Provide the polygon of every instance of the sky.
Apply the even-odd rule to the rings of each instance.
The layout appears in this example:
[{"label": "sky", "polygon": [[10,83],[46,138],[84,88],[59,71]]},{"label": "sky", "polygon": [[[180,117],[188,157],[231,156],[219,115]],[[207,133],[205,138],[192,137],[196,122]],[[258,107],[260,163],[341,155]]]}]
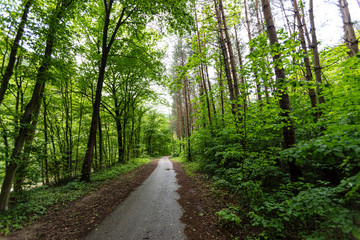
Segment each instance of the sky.
[{"label": "sky", "polygon": [[[326,46],[334,46],[342,41],[343,33],[341,14],[339,8],[337,4],[339,0],[314,0],[314,9],[315,23],[317,30],[317,35],[318,39],[321,43],[320,47],[323,48]],[[354,27],[360,28],[360,7],[357,2],[357,0],[348,0],[349,7],[351,16],[353,22],[358,22]]]},{"label": "sky", "polygon": [[[337,4],[339,0],[314,0],[314,12],[316,29],[317,33],[317,37],[320,44],[319,46],[320,50],[326,47],[331,47],[336,45],[342,42],[344,33],[343,30],[343,25],[341,15],[339,8]],[[176,42],[176,36],[166,36],[159,45],[167,46],[166,56],[163,61],[164,65],[171,66],[173,48]],[[360,28],[360,7],[358,4],[357,0],[348,0],[349,7],[352,21],[356,23],[354,26],[355,30]],[[161,113],[168,114],[169,110],[168,106],[160,105],[156,107]],[[170,92],[166,93],[162,88],[161,93],[163,94],[163,98],[168,101],[171,102]],[[307,14],[308,12],[308,0],[306,0],[305,7]],[[284,2],[290,4],[291,7],[291,0],[284,0]],[[276,18],[277,24],[282,20]],[[282,18],[282,13],[276,17]]]}]

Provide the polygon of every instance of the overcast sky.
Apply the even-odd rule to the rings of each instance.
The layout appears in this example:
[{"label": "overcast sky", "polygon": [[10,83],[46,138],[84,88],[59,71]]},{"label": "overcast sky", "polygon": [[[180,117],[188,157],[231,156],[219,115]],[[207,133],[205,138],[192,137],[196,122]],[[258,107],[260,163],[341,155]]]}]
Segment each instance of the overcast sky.
[{"label": "overcast sky", "polygon": [[[338,0],[314,0],[314,8],[315,22],[317,30],[318,39],[321,43],[321,49],[325,46],[332,46],[336,45],[341,42],[344,34],[342,23],[341,15],[338,5],[337,7]],[[358,22],[354,27],[359,27],[360,19],[360,7],[357,2],[357,0],[348,0],[349,7],[351,16],[353,22]],[[308,9],[308,4],[306,4],[306,9]]]},{"label": "overcast sky", "polygon": [[[320,49],[329,46],[329,47],[337,45],[343,41],[343,37],[344,33],[342,23],[341,13],[337,4],[340,1],[336,0],[314,0],[314,10],[315,22],[317,33],[318,41],[322,43],[319,45]],[[357,31],[360,27],[360,7],[357,2],[357,0],[348,0],[349,7],[352,21],[356,23],[354,27]],[[163,62],[168,66],[170,66],[172,59],[172,54],[174,45],[176,42],[176,37],[172,36],[168,36],[163,39],[161,45],[168,45],[167,54]],[[168,108],[164,106],[158,106],[157,108],[162,112],[166,114],[168,113]],[[169,93],[163,93],[163,97],[169,101],[171,100]],[[306,0],[305,7],[307,15],[309,6],[308,4],[309,0]],[[276,19],[277,24],[281,24],[282,19]],[[285,3],[290,4],[291,7],[291,0],[284,0]],[[282,14],[276,16],[282,18]],[[164,89],[160,90],[163,91]]]}]

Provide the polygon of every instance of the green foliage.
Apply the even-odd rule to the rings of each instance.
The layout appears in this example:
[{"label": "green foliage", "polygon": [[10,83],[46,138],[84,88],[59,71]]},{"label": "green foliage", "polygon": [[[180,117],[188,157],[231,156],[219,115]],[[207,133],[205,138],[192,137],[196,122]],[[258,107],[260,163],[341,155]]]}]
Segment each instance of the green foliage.
[{"label": "green foliage", "polygon": [[[238,197],[238,207],[225,209],[217,213],[221,224],[234,224],[242,227],[248,224],[262,231],[257,237],[264,239],[359,239],[359,233],[360,163],[360,98],[360,55],[350,58],[346,56],[346,48],[342,46],[324,50],[321,54],[323,69],[323,84],[304,81],[303,54],[299,49],[300,42],[280,31],[279,35],[280,43],[269,48],[266,36],[260,35],[249,44],[252,50],[246,57],[248,61],[240,73],[243,78],[253,80],[252,84],[242,84],[242,91],[247,92],[240,97],[247,98],[247,94],[255,93],[257,82],[270,89],[275,88],[287,89],[290,97],[291,112],[290,116],[294,123],[297,142],[292,148],[283,149],[281,136],[283,125],[276,93],[266,96],[266,92],[260,92],[264,97],[262,101],[245,101],[240,98],[238,102],[242,107],[238,111],[243,120],[236,123],[229,104],[225,106],[225,114],[221,120],[210,127],[200,102],[196,113],[198,126],[190,138],[191,145],[192,161],[199,165],[198,169],[212,177],[215,188],[227,189]],[[288,78],[282,80],[280,85],[273,84],[273,68],[276,63],[268,59],[277,54],[281,54],[282,65]],[[311,107],[308,92],[309,88],[322,89],[322,94],[325,98],[325,104],[318,104],[318,110]],[[302,168],[303,176],[298,182],[291,182],[289,177],[288,162],[294,160]],[[183,69],[187,74],[200,64],[202,56],[197,53],[190,58],[189,65]],[[237,212],[239,208],[246,209],[247,219],[240,219]],[[321,110],[321,117],[315,122],[315,114]],[[177,148],[173,155],[182,155]]]},{"label": "green foliage", "polygon": [[219,220],[222,225],[226,225],[233,224],[237,226],[241,226],[239,225],[243,222],[242,221],[238,216],[239,215],[235,214],[239,212],[239,209],[236,207],[232,206],[232,207],[227,208],[220,211],[215,214],[219,217]]}]

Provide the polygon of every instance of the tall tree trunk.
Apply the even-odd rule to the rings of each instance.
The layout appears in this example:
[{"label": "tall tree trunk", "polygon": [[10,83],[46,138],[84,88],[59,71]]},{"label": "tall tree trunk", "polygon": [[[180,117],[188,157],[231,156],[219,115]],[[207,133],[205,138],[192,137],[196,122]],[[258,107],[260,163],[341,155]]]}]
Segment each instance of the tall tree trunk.
[{"label": "tall tree trunk", "polygon": [[[303,23],[302,23],[300,14],[297,2],[297,0],[292,0],[292,1],[294,8],[296,19],[297,17],[298,28],[300,40],[304,55],[304,58],[303,58],[305,66],[306,74],[305,78],[309,84],[312,84],[313,78],[310,61],[308,55],[308,54],[303,27]],[[315,89],[310,87],[308,90],[310,98],[312,108],[316,110],[317,104]],[[319,116],[316,112],[314,121],[317,122]]]},{"label": "tall tree trunk", "polygon": [[26,5],[25,3],[23,14],[20,21],[19,25],[13,44],[12,43],[10,54],[9,61],[4,74],[2,80],[0,88],[0,104],[1,104],[4,98],[8,85],[10,79],[13,73],[14,65],[15,67],[16,56],[19,45],[19,43],[23,35],[24,29],[24,27],[27,21],[28,13],[30,9],[33,2],[33,0],[27,0]]},{"label": "tall tree trunk", "polygon": [[124,161],[123,150],[122,131],[122,127],[120,113],[117,116],[116,114],[116,119],[115,119],[117,131],[118,143],[118,162],[121,163]]},{"label": "tall tree trunk", "polygon": [[83,106],[82,99],[81,97],[80,107],[79,105],[80,110],[79,115],[79,124],[77,140],[76,150],[75,165],[75,176],[78,168],[79,156],[80,139],[81,133],[82,120],[83,114]]},{"label": "tall tree trunk", "polygon": [[[206,100],[207,105],[208,115],[210,126],[212,125],[212,119],[211,115],[210,106],[209,96],[207,88],[205,79],[206,77],[204,73],[204,65],[201,61],[199,68],[200,68],[200,76],[202,80],[202,84],[204,88]],[[194,7],[195,15],[195,21],[197,32],[197,36],[198,48],[200,56],[202,56],[201,42],[197,18],[196,7]],[[182,55],[182,64],[184,67],[184,60]]]},{"label": "tall tree trunk", "polygon": [[222,1],[223,0],[219,0],[219,6],[220,14],[222,17],[223,26],[224,26],[223,30],[225,34],[228,52],[229,52],[231,69],[232,75],[233,77],[234,91],[236,99],[238,100],[239,96],[239,92],[238,81],[237,73],[236,71],[237,69],[234,55],[231,42],[228,28],[224,9]]},{"label": "tall tree trunk", "polygon": [[221,54],[219,54],[219,60],[220,68],[218,72],[218,81],[220,88],[220,102],[221,108],[222,120],[224,120],[225,111],[224,108],[224,94],[225,96],[224,90],[223,77],[222,78],[223,74],[222,64],[223,62],[221,56]]},{"label": "tall tree trunk", "polygon": [[231,76],[231,72],[229,62],[229,58],[225,40],[223,32],[222,22],[220,13],[217,4],[217,0],[214,0],[214,4],[216,15],[218,28],[219,32],[220,44],[224,60],[225,73],[228,85],[230,99],[232,108],[232,112],[234,116],[236,116],[238,111],[235,104],[236,98],[234,92],[233,82]]},{"label": "tall tree trunk", "polygon": [[191,158],[191,152],[190,135],[190,123],[189,104],[190,100],[188,98],[188,80],[189,79],[185,78],[184,83],[184,89],[183,94],[184,92],[185,108],[185,125],[187,148],[187,158],[190,162]]},{"label": "tall tree trunk", "polygon": [[[248,16],[247,4],[246,0],[243,0],[244,2],[245,17],[246,21],[248,36],[249,42],[253,41],[252,40],[251,32],[250,23]],[[254,72],[255,77],[257,96],[258,101],[261,101],[262,99],[261,90],[260,79],[258,79],[258,74],[256,69]],[[254,51],[254,47],[251,47],[250,50],[250,52],[252,52]]]},{"label": "tall tree trunk", "polygon": [[44,111],[43,115],[44,133],[44,147],[43,151],[44,157],[44,162],[45,174],[44,172],[45,177],[45,181],[46,185],[49,185],[49,173],[48,158],[47,149],[48,141],[48,137],[47,120],[47,106],[45,96],[43,99],[43,111]]},{"label": "tall tree trunk", "polygon": [[[321,85],[322,83],[321,70],[320,59],[318,49],[318,45],[314,18],[313,7],[313,0],[310,0],[310,7],[309,12],[311,28],[312,43],[311,46],[313,54],[314,68],[315,75],[317,84],[317,88],[318,100],[319,104],[321,104],[325,103],[325,99],[323,95],[322,94],[322,89]],[[319,115],[321,115],[321,111],[319,111]]]},{"label": "tall tree trunk", "polygon": [[[296,142],[295,137],[295,133],[292,120],[289,115],[291,111],[290,104],[289,96],[287,93],[287,87],[283,85],[285,85],[285,72],[284,68],[278,66],[281,64],[281,56],[277,54],[273,56],[273,61],[277,63],[275,66],[275,71],[276,79],[278,86],[278,92],[280,108],[282,109],[281,114],[282,118],[282,122],[284,125],[283,129],[284,147],[285,149],[290,148],[294,146]],[[262,5],[269,39],[271,46],[278,43],[278,39],[274,23],[270,4],[268,0],[262,0]],[[302,174],[300,167],[296,164],[295,159],[290,159],[292,160],[288,160],[288,164],[290,172],[291,181],[298,181]]]},{"label": "tall tree trunk", "polygon": [[291,25],[287,14],[284,6],[283,0],[280,0],[280,6],[283,14],[285,18],[286,22],[285,28],[287,28],[289,35],[290,37],[292,34]]},{"label": "tall tree trunk", "polygon": [[20,124],[20,128],[17,136],[15,142],[11,157],[12,161],[6,168],[6,172],[1,191],[0,198],[0,211],[4,211],[7,210],[10,196],[10,192],[11,188],[15,175],[17,167],[17,162],[20,157],[22,151],[26,140],[31,132],[31,129],[28,127],[32,120],[37,118],[36,110],[40,107],[43,94],[45,86],[47,71],[51,63],[51,56],[58,26],[61,19],[61,16],[66,7],[72,2],[70,0],[66,6],[58,6],[52,22],[50,23],[49,30],[47,37],[45,50],[41,65],[38,70],[37,79],[30,102],[27,105],[24,113],[21,119]]},{"label": "tall tree trunk", "polygon": [[104,164],[103,157],[103,145],[102,130],[101,119],[99,115],[98,131],[99,133],[99,140],[98,145],[99,143],[99,168],[102,169],[103,167],[103,162]]},{"label": "tall tree trunk", "polygon": [[345,43],[349,50],[348,55],[351,57],[356,55],[359,51],[358,40],[357,40],[353,26],[353,21],[352,23],[350,13],[349,11],[348,4],[347,0],[339,0],[339,4],[342,15],[343,22],[344,26],[345,38]]},{"label": "tall tree trunk", "polygon": [[88,139],[86,154],[85,153],[82,169],[81,181],[90,182],[90,176],[92,160],[93,160],[94,149],[96,142],[96,135],[98,123],[103,85],[105,73],[105,69],[107,64],[108,56],[116,35],[119,28],[135,10],[137,8],[135,7],[124,20],[125,12],[126,8],[123,8],[115,28],[108,44],[108,34],[110,19],[111,9],[112,11],[113,0],[109,0],[109,3],[105,0],[104,3],[105,12],[104,21],[103,33],[102,48],[102,54],[100,64],[96,90],[95,101],[93,105],[92,119],[90,129],[90,133]]}]

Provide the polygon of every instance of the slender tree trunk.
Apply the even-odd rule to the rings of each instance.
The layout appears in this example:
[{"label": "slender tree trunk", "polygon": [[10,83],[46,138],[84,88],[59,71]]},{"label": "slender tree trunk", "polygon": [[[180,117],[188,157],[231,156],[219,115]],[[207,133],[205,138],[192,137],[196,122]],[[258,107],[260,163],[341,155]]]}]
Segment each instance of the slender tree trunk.
[{"label": "slender tree trunk", "polygon": [[184,92],[185,110],[185,128],[186,134],[185,132],[186,137],[187,147],[187,158],[190,162],[191,158],[191,154],[190,135],[189,112],[189,104],[187,103],[191,102],[188,100],[188,93],[187,95],[188,89],[188,80],[189,79],[185,78],[184,83],[184,89],[183,94]]},{"label": "slender tree trunk", "polygon": [[19,45],[19,43],[22,37],[24,32],[24,28],[27,21],[28,13],[30,9],[33,2],[33,0],[27,0],[26,5],[25,3],[23,14],[21,18],[17,32],[13,43],[11,49],[10,54],[9,61],[4,74],[2,80],[0,88],[0,104],[1,104],[4,98],[8,85],[10,79],[13,73],[14,65],[15,67],[16,56]]},{"label": "slender tree trunk", "polygon": [[237,73],[236,71],[237,69],[234,55],[230,38],[229,31],[227,25],[226,18],[223,6],[222,0],[219,0],[219,6],[220,14],[222,17],[223,26],[224,26],[223,30],[225,34],[228,52],[229,52],[231,69],[232,75],[233,77],[234,91],[236,99],[238,100],[239,96],[239,92],[238,81]]},{"label": "slender tree trunk", "polygon": [[222,28],[221,16],[217,5],[217,0],[214,0],[214,5],[216,14],[217,22],[220,38],[220,44],[222,51],[222,52],[224,59],[225,73],[227,80],[229,90],[229,94],[232,108],[232,113],[236,116],[238,111],[235,104],[236,98],[234,92],[233,81],[232,83],[231,72],[229,62],[229,58],[225,41]]},{"label": "slender tree trunk", "polygon": [[44,157],[45,178],[45,182],[48,186],[49,184],[49,173],[48,158],[47,149],[48,141],[48,137],[47,120],[47,106],[45,96],[43,99],[44,113],[43,114],[44,132],[44,147],[43,151]]},{"label": "slender tree trunk", "polygon": [[[245,17],[246,21],[248,36],[249,42],[253,41],[252,40],[250,25],[250,22],[248,16],[247,4],[246,0],[243,0],[244,2]],[[261,89],[260,81],[258,77],[258,73],[256,69],[254,72],[255,77],[257,96],[258,101],[260,101],[262,100]],[[250,52],[252,52],[254,51],[254,47],[251,47],[250,50]]]},{"label": "slender tree trunk", "polygon": [[103,146],[102,129],[101,122],[101,118],[99,115],[99,123],[98,127],[99,137],[99,144],[98,142],[99,146],[99,168],[102,169],[103,167]]},{"label": "slender tree trunk", "polygon": [[220,68],[218,72],[218,81],[220,88],[220,102],[221,108],[222,120],[224,120],[225,111],[224,108],[224,86],[222,77],[223,75],[222,63],[223,63],[221,56],[221,54],[219,54],[219,60]]},{"label": "slender tree trunk", "polygon": [[[209,96],[206,84],[204,70],[204,66],[201,62],[199,67],[200,69],[200,75],[202,80],[202,84],[204,88],[206,100],[207,105],[208,115],[210,126],[212,125],[212,120],[210,106]],[[196,7],[195,8],[195,20],[197,31],[197,36],[198,48],[200,56],[202,55],[201,42],[197,18]],[[184,67],[184,60],[182,56],[182,64]]]},{"label": "slender tree trunk", "polygon": [[280,4],[282,12],[285,18],[286,22],[285,28],[287,28],[289,35],[290,37],[292,34],[291,25],[287,14],[285,10],[284,4],[283,1],[284,0],[280,0]]},{"label": "slender tree trunk", "polygon": [[[281,64],[281,59],[280,55],[273,56],[273,61],[277,63],[275,66],[275,70],[276,80],[278,85],[278,89],[279,103],[282,110],[280,115],[282,116],[282,121],[284,125],[283,129],[284,147],[285,149],[290,148],[294,146],[296,142],[295,137],[295,133],[292,120],[290,117],[290,112],[291,112],[289,96],[287,93],[287,87],[283,85],[285,85],[285,81],[286,77],[285,74],[285,70],[278,65]],[[271,46],[278,43],[278,39],[274,23],[271,9],[270,5],[269,0],[262,0],[262,5],[269,39]],[[298,181],[302,174],[300,167],[295,163],[295,159],[293,159],[288,161],[289,168],[290,172],[291,181]]]},{"label": "slender tree trunk", "polygon": [[117,131],[118,141],[118,162],[121,163],[122,163],[124,159],[123,154],[123,147],[122,142],[123,144],[122,137],[122,127],[120,117],[120,112],[119,115],[116,115],[116,119],[115,119]]},{"label": "slender tree trunk", "polygon": [[[322,83],[320,59],[318,49],[318,45],[314,18],[313,7],[313,0],[310,0],[310,7],[309,11],[311,28],[312,43],[311,46],[313,54],[314,69],[317,85],[318,102],[321,104],[325,103],[325,99],[323,95],[322,94],[322,86],[321,88]],[[321,109],[318,114],[321,115]]]},{"label": "slender tree trunk", "polygon": [[[294,8],[296,19],[297,17],[298,28],[300,40],[304,55],[304,58],[303,58],[305,66],[306,74],[305,78],[309,84],[312,84],[313,78],[310,61],[308,55],[308,54],[303,27],[303,25],[298,7],[297,0],[292,0]],[[316,109],[317,107],[317,101],[316,96],[315,89],[310,87],[308,90],[310,98],[312,108]],[[314,121],[317,122],[318,118],[318,114],[316,112]]]},{"label": "slender tree trunk", "polygon": [[37,79],[30,102],[27,105],[24,113],[22,117],[20,122],[21,126],[17,135],[11,157],[12,161],[7,167],[5,176],[0,196],[0,211],[4,211],[7,210],[10,196],[10,192],[11,188],[15,175],[17,167],[17,162],[20,157],[22,151],[26,140],[31,132],[28,126],[32,120],[37,118],[36,110],[40,107],[41,101],[43,94],[45,86],[46,78],[47,71],[51,63],[51,56],[55,39],[56,33],[57,28],[60,21],[62,12],[66,9],[62,5],[57,11],[52,22],[49,27],[49,32],[48,32],[45,50],[41,66],[39,67],[37,75]]},{"label": "slender tree trunk", "polygon": [[82,120],[83,114],[83,109],[82,98],[81,100],[80,106],[79,119],[79,124],[78,133],[76,149],[75,167],[75,176],[78,168],[79,156],[80,139],[81,133]]},{"label": "slender tree trunk", "polygon": [[349,50],[348,55],[351,57],[356,55],[359,51],[359,47],[358,45],[359,43],[356,37],[355,32],[353,27],[353,23],[351,20],[350,12],[349,11],[348,4],[347,0],[339,0],[339,4],[342,15],[343,22],[344,26],[345,38],[345,43]]},{"label": "slender tree trunk", "polygon": [[90,129],[90,133],[88,139],[87,148],[83,163],[82,170],[81,181],[90,182],[90,176],[92,160],[93,160],[94,149],[96,142],[96,135],[99,117],[101,100],[103,83],[104,82],[105,70],[107,64],[108,56],[118,30],[120,26],[126,22],[127,18],[135,11],[136,7],[131,11],[125,19],[124,18],[126,8],[123,8],[115,28],[108,44],[108,34],[110,19],[111,9],[112,11],[113,0],[109,0],[109,2],[106,0],[104,2],[105,11],[103,33],[102,50],[102,54],[100,64],[96,90],[95,101],[93,105],[92,119]]}]

